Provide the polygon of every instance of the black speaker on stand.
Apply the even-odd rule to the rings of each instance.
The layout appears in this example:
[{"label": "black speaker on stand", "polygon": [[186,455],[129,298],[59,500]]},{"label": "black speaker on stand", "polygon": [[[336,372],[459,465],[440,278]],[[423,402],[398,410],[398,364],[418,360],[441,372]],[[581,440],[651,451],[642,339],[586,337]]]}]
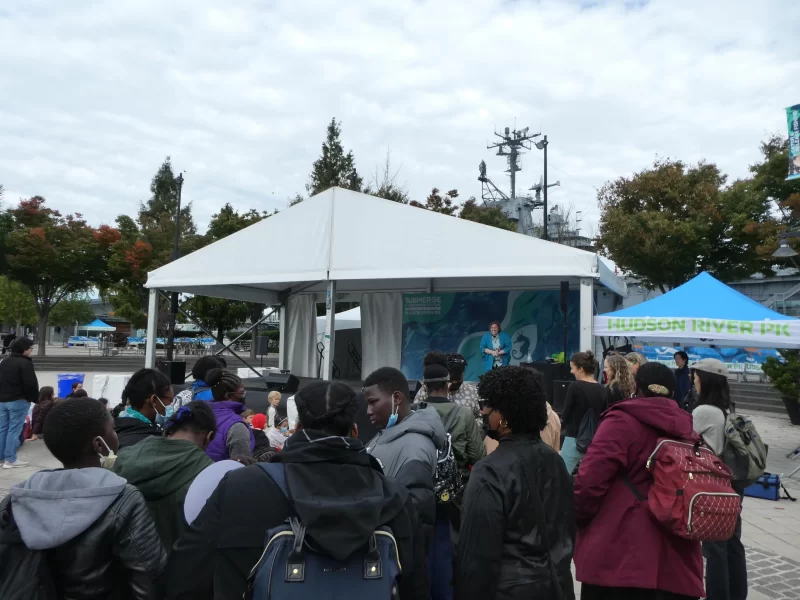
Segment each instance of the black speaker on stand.
[{"label": "black speaker on stand", "polygon": [[521,363],[519,366],[533,370],[540,374],[542,382],[542,386],[547,400],[554,408],[555,397],[554,386],[555,382],[559,380],[568,381],[575,380],[569,371],[569,367],[563,363],[550,362],[544,361],[535,361],[528,363]]}]

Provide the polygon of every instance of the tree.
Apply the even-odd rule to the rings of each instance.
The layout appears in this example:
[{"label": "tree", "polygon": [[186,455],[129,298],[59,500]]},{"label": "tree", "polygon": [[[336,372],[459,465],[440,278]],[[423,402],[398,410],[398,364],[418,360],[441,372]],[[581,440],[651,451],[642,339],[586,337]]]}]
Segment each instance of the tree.
[{"label": "tree", "polygon": [[249,303],[201,296],[194,296],[183,302],[182,308],[192,315],[203,327],[212,332],[216,332],[218,340],[222,340],[224,333],[245,323],[252,313]]},{"label": "tree", "polygon": [[315,195],[332,187],[336,186],[356,191],[361,191],[362,185],[362,179],[357,172],[352,151],[345,154],[341,141],[341,125],[334,117],[328,125],[326,139],[322,145],[322,152],[320,158],[313,163],[312,171],[306,188],[310,196]]},{"label": "tree", "polygon": [[409,203],[413,206],[426,209],[435,212],[452,216],[457,214],[459,207],[455,201],[459,195],[457,189],[452,189],[442,196],[439,189],[434,187],[429,195],[426,199],[426,203],[423,205],[415,201]]},{"label": "tree", "polygon": [[653,166],[628,178],[622,177],[603,186],[598,195],[601,212],[598,246],[622,269],[638,276],[646,286],[666,291],[682,284],[701,271],[708,271],[724,281],[750,275],[765,266],[757,252],[758,241],[753,229],[770,222],[769,207],[746,193],[739,182],[728,188],[724,188],[726,177],[714,164],[703,162],[688,166],[679,160],[656,160]]},{"label": "tree", "polygon": [[[150,182],[150,199],[141,204],[136,220],[127,215],[119,215],[116,220],[120,238],[112,247],[108,265],[109,283],[100,290],[102,296],[109,298],[116,314],[131,321],[132,327],[139,328],[145,327],[149,292],[144,286],[149,272],[172,261],[175,232],[175,217],[177,210],[178,181],[173,172],[170,160],[168,156]],[[206,242],[206,238],[197,234],[191,211],[191,202],[182,202],[179,238],[179,251],[182,256],[202,247]],[[163,329],[167,319],[159,320],[159,329]],[[166,309],[166,304],[160,299],[160,307]]]},{"label": "tree", "polygon": [[402,186],[397,183],[397,177],[400,169],[392,173],[390,150],[387,151],[385,162],[381,169],[377,167],[375,173],[373,180],[363,191],[367,194],[404,204],[409,204],[409,198],[407,190]]},{"label": "tree", "polygon": [[[800,227],[800,180],[786,180],[789,149],[788,138],[780,136],[773,136],[761,144],[762,161],[749,167],[753,176],[749,184],[749,192],[757,196],[757,201],[764,202],[775,209],[780,217],[779,221],[774,221],[758,228],[751,227],[753,233],[761,238],[761,244],[757,250],[764,259],[773,260],[771,256],[778,246],[778,233],[782,231],[797,231]],[[798,243],[795,237],[792,242]]]},{"label": "tree", "polygon": [[18,206],[9,211],[13,221],[13,229],[8,237],[7,270],[8,277],[24,285],[33,295],[38,317],[38,354],[43,357],[46,352],[45,333],[50,312],[68,295],[83,291],[93,286],[106,284],[108,275],[106,267],[112,245],[118,240],[119,232],[109,227],[94,230],[82,218],[80,214],[62,216],[59,212],[46,207],[44,198],[38,196],[20,202]]},{"label": "tree", "polygon": [[[91,308],[89,299],[83,295],[75,294],[65,298],[56,306],[52,310],[49,321],[51,325],[66,327],[78,326],[89,323],[94,320],[95,316]],[[74,334],[77,335],[77,329]]]},{"label": "tree", "polygon": [[231,234],[239,231],[271,215],[265,211],[260,213],[256,210],[252,209],[244,213],[240,214],[227,202],[219,212],[213,215],[208,228],[207,234],[212,242],[217,241]]},{"label": "tree", "polygon": [[26,287],[17,282],[4,277],[0,276],[0,322],[14,323],[17,334],[21,332],[23,325],[33,325],[37,320],[36,305],[32,295]]},{"label": "tree", "polygon": [[490,207],[478,205],[477,201],[474,197],[470,197],[463,205],[459,214],[460,218],[505,230],[516,232],[517,227],[515,222],[507,217],[500,207]]}]

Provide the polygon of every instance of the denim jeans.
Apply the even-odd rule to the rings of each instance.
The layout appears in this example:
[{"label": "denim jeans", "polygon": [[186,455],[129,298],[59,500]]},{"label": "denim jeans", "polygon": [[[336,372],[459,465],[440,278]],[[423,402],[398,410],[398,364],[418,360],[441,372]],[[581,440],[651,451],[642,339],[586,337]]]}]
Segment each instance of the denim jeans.
[{"label": "denim jeans", "polygon": [[746,600],[748,592],[747,572],[745,551],[741,541],[742,521],[739,517],[733,538],[726,541],[714,542],[703,542],[702,546],[703,554],[706,559],[706,588],[707,600]]},{"label": "denim jeans", "polygon": [[567,469],[567,472],[571,474],[575,468],[575,467],[582,459],[584,455],[577,450],[576,445],[576,438],[572,437],[565,437],[560,451],[560,455],[564,461]]},{"label": "denim jeans", "polygon": [[0,452],[5,462],[12,462],[16,461],[16,453],[19,446],[19,440],[20,434],[24,426],[25,420],[29,410],[29,402],[25,400],[13,400],[15,401],[0,402]]}]

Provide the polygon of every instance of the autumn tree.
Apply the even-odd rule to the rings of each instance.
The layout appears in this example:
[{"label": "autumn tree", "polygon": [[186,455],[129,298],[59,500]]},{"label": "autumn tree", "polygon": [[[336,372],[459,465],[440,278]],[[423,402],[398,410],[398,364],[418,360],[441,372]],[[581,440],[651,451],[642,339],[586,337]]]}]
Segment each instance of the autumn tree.
[{"label": "autumn tree", "polygon": [[605,184],[597,196],[601,210],[598,245],[622,269],[639,277],[646,286],[666,291],[684,283],[701,271],[707,271],[725,281],[749,275],[763,268],[764,264],[757,252],[759,228],[770,221],[768,203],[747,193],[746,185],[740,182],[725,188],[726,178],[714,164],[703,162],[690,166],[678,160],[656,160],[652,168]]},{"label": "autumn tree", "polygon": [[97,229],[90,227],[79,214],[63,216],[57,211],[46,207],[44,198],[38,196],[20,202],[18,206],[9,210],[13,226],[8,238],[7,259],[7,276],[25,286],[33,295],[38,318],[38,354],[43,357],[46,352],[46,328],[51,311],[67,296],[107,283],[108,274],[106,269],[111,247],[118,241],[119,234],[116,230],[108,227]]},{"label": "autumn tree", "polygon": [[326,138],[322,145],[321,155],[313,164],[309,181],[306,187],[308,194],[312,196],[336,186],[360,192],[362,188],[362,178],[356,170],[355,161],[352,150],[345,154],[341,139],[341,123],[333,118],[327,128]]}]

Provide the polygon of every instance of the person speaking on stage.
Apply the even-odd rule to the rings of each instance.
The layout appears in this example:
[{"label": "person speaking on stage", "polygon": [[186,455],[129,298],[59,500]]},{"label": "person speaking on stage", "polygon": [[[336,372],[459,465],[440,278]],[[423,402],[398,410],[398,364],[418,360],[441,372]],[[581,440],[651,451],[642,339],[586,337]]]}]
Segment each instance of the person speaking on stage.
[{"label": "person speaking on stage", "polygon": [[481,339],[480,347],[483,361],[484,372],[503,366],[508,366],[511,358],[512,342],[509,335],[501,331],[500,323],[497,320],[490,323],[489,331]]}]

